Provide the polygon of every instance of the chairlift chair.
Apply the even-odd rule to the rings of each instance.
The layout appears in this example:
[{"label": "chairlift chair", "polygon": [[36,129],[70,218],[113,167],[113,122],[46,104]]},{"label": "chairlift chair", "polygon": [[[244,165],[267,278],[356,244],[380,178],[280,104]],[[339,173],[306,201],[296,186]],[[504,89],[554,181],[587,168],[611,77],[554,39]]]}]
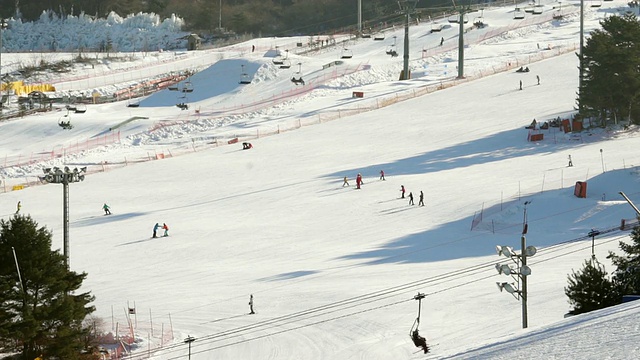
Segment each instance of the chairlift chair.
[{"label": "chairlift chair", "polygon": [[247,73],[245,72],[244,71],[244,66],[246,65],[241,65],[242,70],[241,77],[240,81],[238,82],[241,84],[249,84],[251,83],[251,79]]},{"label": "chairlift chair", "polygon": [[305,83],[301,75],[301,67],[302,63],[298,63],[298,71],[292,76],[291,81],[292,82],[296,85],[305,85]]},{"label": "chairlift chair", "polygon": [[555,20],[562,20],[564,17],[560,11],[556,11],[553,15],[552,18]]},{"label": "chairlift chair", "polygon": [[[448,22],[453,23],[459,24],[460,20],[460,16],[459,14],[455,14],[450,16],[449,15]],[[463,23],[465,24],[469,22],[469,18],[468,15],[464,14],[463,17]]]},{"label": "chairlift chair", "polygon": [[374,40],[377,41],[381,41],[385,39],[385,34],[383,33],[378,33],[374,36]]},{"label": "chairlift chair", "polygon": [[431,33],[436,32],[440,32],[442,29],[442,24],[437,24],[433,23],[431,27]]},{"label": "chairlift chair", "polygon": [[341,53],[340,59],[349,59],[353,57],[353,53],[350,49],[344,48]]},{"label": "chairlift chair", "polygon": [[286,59],[284,59],[282,64],[279,65],[279,68],[282,69],[289,69],[291,67],[291,63],[290,60]]},{"label": "chairlift chair", "polygon": [[601,0],[591,0],[590,7],[594,8],[598,8],[602,6],[602,4]]},{"label": "chairlift chair", "polygon": [[520,9],[521,8],[517,8],[514,10],[513,19],[520,20],[525,18],[525,12]]},{"label": "chairlift chair", "polygon": [[[58,119],[58,124],[61,128],[65,130],[69,130],[73,128],[73,126],[70,121],[70,119],[68,115],[65,115]],[[65,120],[66,118],[66,122]]]},{"label": "chairlift chair", "polygon": [[393,57],[397,57],[398,55],[397,51],[396,50],[395,45],[390,45],[386,48],[388,49],[385,51],[386,54],[391,56]]},{"label": "chairlift chair", "polygon": [[533,13],[534,11],[535,3],[529,3],[528,5],[524,7],[524,12],[527,13]]},{"label": "chairlift chair", "polygon": [[483,17],[476,17],[474,20],[473,24],[478,28],[484,28],[485,24],[484,19]]},{"label": "chairlift chair", "polygon": [[86,112],[86,106],[82,104],[78,105],[77,105],[74,112],[80,114],[82,114]]},{"label": "chairlift chair", "polygon": [[178,91],[178,86],[177,84],[173,84],[173,85],[168,86],[168,90],[171,91]]},{"label": "chairlift chair", "polygon": [[238,82],[241,84],[250,84],[251,82],[251,80],[247,73],[245,73],[241,75],[241,80]]},{"label": "chairlift chair", "polygon": [[275,57],[272,61],[273,64],[276,65],[282,65],[284,63],[284,59],[283,58],[278,56],[279,57]]},{"label": "chairlift chair", "polygon": [[544,5],[536,5],[533,10],[532,14],[534,15],[538,15],[542,14],[544,9]]},{"label": "chairlift chair", "polygon": [[430,349],[426,342],[426,339],[419,334],[420,315],[421,309],[421,301],[426,295],[419,293],[413,298],[419,301],[419,306],[418,313],[417,317],[412,326],[410,330],[409,335],[413,342],[416,347],[421,347],[426,355],[430,350]]},{"label": "chairlift chair", "polygon": [[182,92],[189,93],[194,91],[193,86],[191,82],[189,81],[188,81],[184,83],[182,88]]}]

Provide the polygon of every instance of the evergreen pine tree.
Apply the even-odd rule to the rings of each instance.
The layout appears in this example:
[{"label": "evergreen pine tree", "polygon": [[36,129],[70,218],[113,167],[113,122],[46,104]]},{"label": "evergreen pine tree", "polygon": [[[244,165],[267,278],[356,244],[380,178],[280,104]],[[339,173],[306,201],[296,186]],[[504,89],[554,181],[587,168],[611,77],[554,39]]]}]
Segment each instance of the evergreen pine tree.
[{"label": "evergreen pine tree", "polygon": [[573,308],[569,313],[575,315],[615,305],[620,303],[621,299],[612,281],[607,278],[607,274],[604,268],[599,264],[595,260],[586,260],[582,269],[577,271],[573,271],[568,277],[568,285],[565,289],[565,293],[569,298],[569,302]]},{"label": "evergreen pine tree", "polygon": [[584,48],[583,57],[584,76],[578,99],[582,107],[581,116],[595,116],[603,120],[609,118],[618,121],[625,119],[629,119],[637,123],[640,119],[640,106],[638,102],[640,95],[640,47],[636,40],[640,35],[640,24],[634,15],[610,16],[601,22],[602,29],[597,29],[592,32]]},{"label": "evergreen pine tree", "polygon": [[[17,215],[6,221],[0,219],[0,352],[18,352],[21,359],[30,360],[42,355],[46,358],[53,358],[70,360],[91,358],[91,355],[81,355],[84,349],[83,341],[89,331],[82,323],[86,316],[96,309],[88,304],[94,299],[89,293],[74,294],[80,287],[87,274],[78,274],[67,269],[64,256],[58,252],[51,250],[51,232],[44,227],[38,228],[38,224],[28,216]],[[19,274],[14,257],[14,250],[19,267]]]},{"label": "evergreen pine tree", "polygon": [[613,274],[613,280],[622,295],[627,294],[640,294],[640,227],[635,227],[631,234],[631,243],[622,241],[618,244],[620,248],[627,256],[619,256],[612,252],[607,256],[617,268]]}]

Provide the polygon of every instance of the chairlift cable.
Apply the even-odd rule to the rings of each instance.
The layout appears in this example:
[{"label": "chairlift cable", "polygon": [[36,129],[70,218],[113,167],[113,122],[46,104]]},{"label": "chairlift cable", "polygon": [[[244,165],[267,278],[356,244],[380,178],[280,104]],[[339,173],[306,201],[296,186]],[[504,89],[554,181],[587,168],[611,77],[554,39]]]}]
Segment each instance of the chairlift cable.
[{"label": "chairlift cable", "polygon": [[[387,296],[384,298],[389,298],[397,295],[389,295],[390,293],[407,290],[406,287],[414,287],[436,281],[440,281],[446,278],[460,275],[464,271],[468,269],[474,269],[473,271],[480,272],[491,271],[493,274],[474,279],[426,294],[425,296],[430,296],[471,284],[494,276],[492,267],[487,267],[487,265],[493,265],[496,261],[490,261],[485,263],[453,271],[443,274],[383,290]],[[314,312],[319,311],[323,308],[329,308],[337,306],[341,303],[351,303],[364,296],[360,296],[323,306],[273,319],[247,327],[210,335],[200,338],[200,340],[223,341],[221,340],[213,340],[220,337],[228,337],[236,333],[256,329],[267,325],[282,326],[276,322],[282,320],[291,320]],[[201,351],[204,352],[238,344],[269,336],[331,321],[366,312],[403,303],[408,301],[415,300],[415,296],[413,298],[358,311],[353,313],[343,315],[328,319],[323,320],[274,333],[257,336],[250,339],[227,344],[221,345]],[[532,265],[552,260],[560,257],[565,256],[590,248],[590,246],[586,246],[579,249],[560,254],[547,259],[542,259],[538,261],[534,261]],[[629,235],[624,235],[619,237],[602,242],[600,244],[616,241]],[[578,241],[574,239],[552,245],[551,247]],[[172,348],[181,346],[182,344],[170,346],[162,350],[171,350]],[[363,304],[379,301],[379,299],[370,299]],[[359,304],[352,305],[349,307],[360,306]],[[466,277],[473,274],[462,274]],[[342,309],[338,309],[331,312],[339,311]],[[317,317],[326,314],[318,314]],[[140,356],[146,356],[146,354],[140,354]],[[544,253],[545,248],[540,251]]]}]

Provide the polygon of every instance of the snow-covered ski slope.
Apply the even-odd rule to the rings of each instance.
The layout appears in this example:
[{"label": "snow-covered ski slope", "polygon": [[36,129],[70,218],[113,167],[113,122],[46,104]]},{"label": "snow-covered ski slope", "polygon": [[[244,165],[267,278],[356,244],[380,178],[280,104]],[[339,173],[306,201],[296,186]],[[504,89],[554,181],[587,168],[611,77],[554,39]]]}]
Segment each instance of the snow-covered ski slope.
[{"label": "snow-covered ski slope", "polygon": [[[302,62],[303,76],[322,70],[322,65],[337,60],[358,71],[332,79],[310,91],[246,114],[238,109],[299,88],[288,81],[296,68],[276,69],[267,55],[275,39],[263,39],[237,46],[235,52],[190,78],[194,90],[189,111],[179,110],[170,97],[183,94],[167,90],[142,99],[140,108],[126,108],[126,102],[89,106],[85,114],[71,114],[72,131],[61,130],[57,123],[65,110],[0,123],[0,148],[7,157],[30,154],[107,135],[118,124],[121,142],[31,165],[3,169],[3,184],[39,175],[43,166],[88,166],[91,172],[84,182],[70,185],[70,268],[89,273],[84,288],[96,296],[96,315],[104,319],[106,329],[127,327],[126,306],[137,306],[137,317],[131,318],[139,344],[132,358],[146,358],[150,348],[154,359],[175,359],[188,357],[185,337],[194,336],[190,354],[197,359],[341,359],[506,358],[625,359],[638,352],[637,305],[631,304],[571,319],[562,319],[569,307],[563,291],[567,275],[591,256],[591,240],[584,237],[592,228],[609,229],[636,214],[618,194],[619,190],[639,202],[637,166],[640,158],[628,150],[637,147],[638,130],[594,129],[572,137],[551,127],[540,142],[528,142],[525,127],[534,118],[541,122],[572,113],[578,80],[573,47],[577,42],[578,18],[568,15],[566,19],[512,30],[465,47],[467,80],[450,87],[457,74],[455,45],[423,60],[422,49],[437,48],[441,37],[452,43],[453,27],[427,36],[431,22],[412,27],[411,81],[397,81],[403,60],[384,54],[394,33],[401,39],[402,29],[385,33],[385,41],[360,40],[348,45],[354,57],[338,60],[342,47],[289,56]],[[520,303],[494,285],[511,279],[496,273],[494,264],[510,260],[495,256],[495,245],[519,246],[526,200],[529,243],[540,250],[529,262],[529,330],[521,330]],[[0,215],[11,217],[20,199],[23,211],[54,232],[54,249],[62,248],[61,188],[53,183],[0,194]],[[189,155],[174,150],[202,139],[252,133],[343,113],[375,101],[388,106],[251,140],[255,148],[243,152],[240,144],[192,148]],[[433,348],[428,356],[417,352],[408,333],[418,313],[417,292],[424,293],[419,331]],[[596,257],[612,271],[605,258],[629,233],[613,231],[595,241]],[[484,11],[488,28],[515,23],[509,8]],[[586,11],[588,29],[624,3],[616,1]],[[401,184],[416,197],[423,190],[425,207],[410,206],[398,197]],[[252,84],[238,85],[241,64],[256,64]],[[428,84],[442,89],[398,103],[392,98],[423,89]],[[155,222],[169,224],[171,237],[150,239]],[[574,182],[588,180],[587,199],[573,196]],[[531,72],[523,75],[507,69],[509,62],[530,66]],[[362,190],[354,190],[353,181],[359,172],[365,177]],[[249,316],[249,295],[253,294],[257,314]],[[141,155],[162,160],[129,164]],[[111,205],[112,216],[102,216],[103,203]],[[348,176],[352,186],[342,187],[342,177]],[[352,91],[363,91],[364,98],[352,98]],[[386,181],[378,181],[379,170],[385,170]],[[196,115],[197,108],[216,116]],[[523,353],[525,342],[535,351]],[[470,229],[482,210],[482,220]],[[566,167],[569,154],[575,166]]]}]

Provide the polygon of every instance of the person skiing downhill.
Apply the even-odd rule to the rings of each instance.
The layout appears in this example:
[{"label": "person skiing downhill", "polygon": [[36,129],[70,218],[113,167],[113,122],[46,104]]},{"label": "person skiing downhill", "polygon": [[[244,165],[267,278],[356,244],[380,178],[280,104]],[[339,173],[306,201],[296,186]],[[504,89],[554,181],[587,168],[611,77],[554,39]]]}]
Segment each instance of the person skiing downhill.
[{"label": "person skiing downhill", "polygon": [[403,185],[401,185],[401,190],[400,188],[401,194],[401,198],[405,198],[405,189]]},{"label": "person skiing downhill", "polygon": [[409,205],[414,205],[413,195],[412,192],[410,192],[408,198],[409,196]]},{"label": "person skiing downhill", "polygon": [[346,175],[343,180],[343,186],[342,184],[343,188],[345,186],[350,186],[348,182],[348,179]]},{"label": "person skiing downhill", "polygon": [[18,201],[17,206],[16,212],[15,213],[16,215],[19,214],[19,213],[21,209],[21,201]]},{"label": "person skiing downhill", "polygon": [[385,180],[385,177],[384,172],[382,169],[380,172],[380,180]]},{"label": "person skiing downhill", "polygon": [[103,206],[104,207],[102,207],[105,213],[105,215],[109,215],[111,214],[110,209],[110,208],[105,202]]},{"label": "person skiing downhill", "polygon": [[420,191],[419,200],[419,206],[424,206],[424,195],[422,191]]}]

